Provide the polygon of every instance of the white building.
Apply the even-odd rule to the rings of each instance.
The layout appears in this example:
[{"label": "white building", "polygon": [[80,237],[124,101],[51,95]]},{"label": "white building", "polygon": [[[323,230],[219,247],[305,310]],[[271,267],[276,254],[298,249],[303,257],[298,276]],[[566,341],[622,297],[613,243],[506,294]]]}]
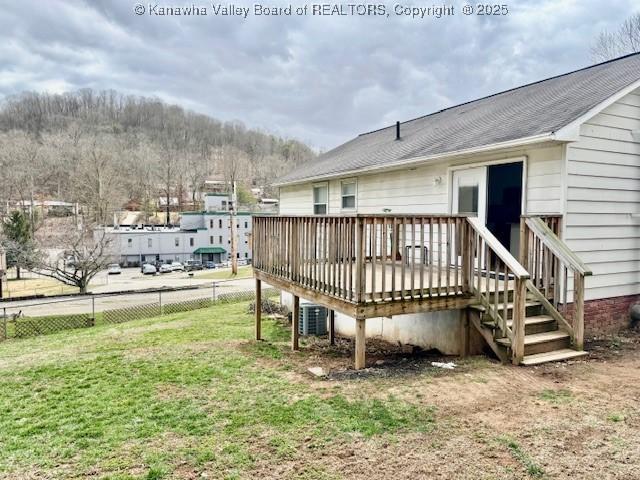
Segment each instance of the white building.
[{"label": "white building", "polygon": [[[106,227],[105,231],[107,235],[112,237],[112,249],[118,262],[127,266],[137,266],[145,262],[164,261],[176,261],[183,262],[190,260],[221,262],[229,260],[231,245],[231,227],[227,195],[211,194],[205,198],[205,212],[183,212],[181,216],[179,228],[151,226],[125,227]],[[238,236],[238,259],[251,260],[250,237],[252,229],[251,212],[236,212],[236,221]],[[101,230],[95,234],[101,235]]]}]

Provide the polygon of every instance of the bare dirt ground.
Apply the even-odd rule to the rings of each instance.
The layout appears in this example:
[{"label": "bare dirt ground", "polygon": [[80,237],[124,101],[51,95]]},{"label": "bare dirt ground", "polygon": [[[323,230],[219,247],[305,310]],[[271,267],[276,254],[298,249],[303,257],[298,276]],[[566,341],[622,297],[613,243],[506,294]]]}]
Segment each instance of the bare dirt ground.
[{"label": "bare dirt ground", "polygon": [[[281,362],[290,362],[295,358],[297,367],[286,374],[323,392],[339,392],[347,397],[396,398],[408,403],[432,406],[434,414],[433,428],[425,432],[401,434],[390,437],[357,438],[343,445],[334,444],[320,449],[312,445],[289,461],[279,462],[275,471],[272,462],[254,470],[255,478],[316,478],[316,472],[335,472],[337,478],[368,479],[518,479],[537,478],[560,479],[640,479],[640,332],[629,331],[620,336],[592,339],[587,346],[590,352],[588,359],[527,368],[502,365],[485,357],[474,357],[469,359],[443,358],[429,352],[416,352],[380,343],[368,347],[368,369],[358,373],[351,370],[350,344],[344,339],[333,348],[322,342],[307,343],[301,353],[288,354]],[[430,362],[444,360],[458,363],[453,371],[433,367]],[[329,374],[324,378],[315,378],[306,371],[310,366],[320,366]]]}]

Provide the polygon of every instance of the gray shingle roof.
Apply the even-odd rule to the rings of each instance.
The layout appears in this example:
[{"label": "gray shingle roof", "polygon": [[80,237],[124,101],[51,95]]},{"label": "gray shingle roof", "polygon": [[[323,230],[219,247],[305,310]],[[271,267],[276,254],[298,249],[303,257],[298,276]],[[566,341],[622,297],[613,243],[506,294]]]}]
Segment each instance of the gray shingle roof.
[{"label": "gray shingle roof", "polygon": [[401,128],[402,141],[395,141],[395,125],[361,135],[302,165],[277,181],[279,185],[309,180],[316,178],[400,163],[409,159],[443,154],[556,132],[629,85],[640,79],[640,54],[633,54],[576,71],[530,84],[456,106],[402,123]]}]

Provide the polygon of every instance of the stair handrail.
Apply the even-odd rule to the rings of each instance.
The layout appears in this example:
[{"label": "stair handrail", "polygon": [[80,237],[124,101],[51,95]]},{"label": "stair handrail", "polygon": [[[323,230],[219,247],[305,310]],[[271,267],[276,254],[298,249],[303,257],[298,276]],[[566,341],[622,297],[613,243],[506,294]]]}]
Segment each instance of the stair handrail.
[{"label": "stair handrail", "polygon": [[[593,273],[568,246],[565,242],[558,237],[540,217],[528,216],[522,218],[520,243],[521,249],[520,259],[530,272],[534,272],[529,287],[534,289],[546,299],[547,309],[553,316],[562,315],[559,323],[567,330],[576,349],[582,350],[584,345],[584,296],[585,278]],[[568,304],[568,288],[569,270],[573,275],[573,303],[574,307],[573,316],[573,325],[567,320]]]},{"label": "stair handrail", "polygon": [[489,247],[509,268],[516,278],[527,279],[529,278],[529,273],[518,261],[487,228],[477,217],[467,217],[467,220],[473,228],[487,243]]},{"label": "stair handrail", "polygon": [[558,258],[566,264],[571,266],[573,270],[585,276],[591,276],[592,272],[589,267],[585,265],[582,261],[549,227],[540,217],[525,217],[524,220],[527,226]]},{"label": "stair handrail", "polygon": [[[503,332],[511,341],[512,360],[515,365],[519,364],[524,356],[524,346],[527,288],[526,283],[530,277],[529,272],[523,267],[477,217],[468,217],[467,221],[470,228],[467,238],[469,242],[465,247],[464,253],[471,265],[467,267],[469,278],[466,283],[473,287],[478,298],[484,307],[489,310]],[[511,330],[507,325],[507,306],[509,299],[509,284],[512,277],[514,281],[513,298],[513,321]],[[498,281],[501,274],[503,281],[503,315],[499,313],[499,299],[500,293]],[[491,274],[491,257],[488,252],[490,251],[501,261],[495,260],[492,279]],[[491,282],[494,282],[493,302],[491,298]],[[483,275],[485,277],[484,292],[482,282]],[[474,267],[477,262],[477,270],[474,274]],[[482,270],[482,264],[484,260],[484,274]]]}]

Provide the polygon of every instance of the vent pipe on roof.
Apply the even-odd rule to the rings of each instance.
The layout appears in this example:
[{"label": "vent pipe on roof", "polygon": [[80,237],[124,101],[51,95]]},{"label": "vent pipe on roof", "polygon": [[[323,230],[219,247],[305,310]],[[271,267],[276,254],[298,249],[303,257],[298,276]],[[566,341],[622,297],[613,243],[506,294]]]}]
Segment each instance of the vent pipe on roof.
[{"label": "vent pipe on roof", "polygon": [[400,140],[401,139],[400,130],[400,121],[397,121],[396,124],[396,140]]}]

